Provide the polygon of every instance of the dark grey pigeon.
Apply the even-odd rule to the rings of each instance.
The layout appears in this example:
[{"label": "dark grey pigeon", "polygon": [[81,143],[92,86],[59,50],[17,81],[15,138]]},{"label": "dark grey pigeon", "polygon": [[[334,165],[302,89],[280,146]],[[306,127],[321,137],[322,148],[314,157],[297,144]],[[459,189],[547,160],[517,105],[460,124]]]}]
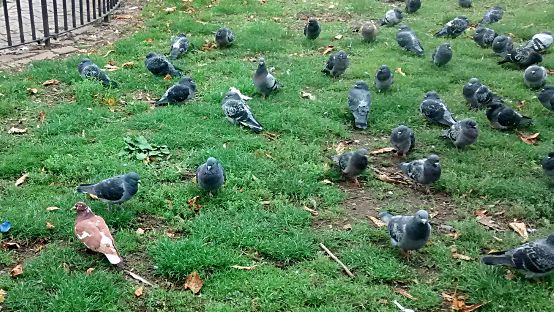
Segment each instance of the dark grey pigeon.
[{"label": "dark grey pigeon", "polygon": [[361,26],[360,30],[363,40],[363,41],[368,42],[370,43],[375,41],[379,30],[378,26],[372,21],[368,21],[370,22],[366,22]]},{"label": "dark grey pigeon", "polygon": [[547,76],[547,72],[546,68],[541,66],[535,65],[530,65],[525,71],[523,76],[524,78],[524,82],[526,86],[532,89],[537,89],[543,87],[546,83]]},{"label": "dark grey pigeon", "polygon": [[420,9],[421,7],[421,0],[406,0],[406,6],[405,11],[408,13],[414,13]]},{"label": "dark grey pigeon", "polygon": [[277,91],[281,86],[277,80],[272,74],[268,72],[264,58],[259,59],[258,67],[255,73],[253,78],[253,82],[255,86],[258,93],[262,94],[265,98],[273,92]]},{"label": "dark grey pigeon", "polygon": [[176,59],[187,52],[189,47],[189,41],[185,34],[181,33],[172,40],[169,56],[170,59]]},{"label": "dark grey pigeon", "polygon": [[259,122],[255,119],[249,107],[238,92],[234,91],[229,91],[225,96],[222,102],[222,108],[224,113],[226,117],[230,122],[234,124],[238,124],[249,128],[255,132],[260,132],[264,129]]},{"label": "dark grey pigeon", "polygon": [[525,68],[531,65],[536,64],[542,62],[543,58],[539,53],[535,51],[531,48],[517,48],[508,52],[503,60],[498,62],[498,64],[511,63],[519,65],[521,68]]},{"label": "dark grey pigeon", "polygon": [[390,10],[385,13],[385,17],[381,20],[381,26],[385,25],[390,26],[392,26],[396,25],[402,21],[403,17],[403,15],[400,9],[396,8]]},{"label": "dark grey pigeon", "polygon": [[532,119],[528,117],[524,116],[510,108],[504,105],[503,101],[499,97],[495,97],[491,103],[487,107],[486,115],[491,124],[491,126],[497,129],[502,130],[508,130],[532,124]]},{"label": "dark grey pigeon", "polygon": [[390,141],[394,148],[397,156],[406,156],[408,152],[414,148],[415,144],[415,136],[414,131],[410,128],[404,125],[400,125],[392,130],[390,138]]},{"label": "dark grey pigeon", "polygon": [[368,116],[371,106],[371,95],[369,91],[368,85],[362,80],[358,80],[350,91],[348,97],[348,104],[349,108],[353,115],[355,128],[362,129],[367,129]]},{"label": "dark grey pigeon", "polygon": [[447,64],[452,58],[453,54],[450,43],[444,43],[442,44],[436,48],[432,55],[432,60],[435,65],[439,66],[439,67]]},{"label": "dark grey pigeon", "polygon": [[429,186],[440,178],[441,173],[440,158],[436,154],[432,154],[425,158],[421,159],[410,162],[405,162],[400,165],[400,168],[404,174],[417,183],[425,186],[428,193],[429,191]]},{"label": "dark grey pigeon", "polygon": [[428,212],[424,210],[420,210],[413,216],[406,216],[398,215],[394,216],[387,212],[381,212],[379,215],[380,219],[386,224],[391,240],[392,245],[400,248],[401,253],[406,256],[408,255],[408,251],[420,249],[426,245],[431,233],[431,226],[429,222],[429,216]]},{"label": "dark grey pigeon", "polygon": [[550,152],[542,161],[541,164],[544,171],[547,176],[554,178],[554,152]]},{"label": "dark grey pigeon", "polygon": [[547,238],[533,241],[519,246],[513,249],[505,251],[492,252],[481,258],[481,263],[488,265],[502,265],[515,268],[525,275],[526,278],[537,278],[549,275],[554,271],[554,234],[550,234]]},{"label": "dark grey pigeon", "polygon": [[198,167],[196,173],[196,179],[198,184],[200,188],[208,192],[212,195],[223,186],[225,179],[225,175],[223,167],[218,160],[213,157],[209,157],[206,162]]},{"label": "dark grey pigeon", "polygon": [[181,77],[181,71],[172,64],[167,58],[162,55],[151,52],[147,54],[145,61],[145,65],[148,70],[153,74],[157,76],[164,76],[169,75],[173,77]]},{"label": "dark grey pigeon", "polygon": [[472,0],[458,0],[458,3],[460,7],[464,8],[468,8],[472,7]]},{"label": "dark grey pigeon", "polygon": [[392,86],[394,77],[393,73],[387,65],[383,64],[384,65],[381,65],[376,74],[374,83],[376,87],[379,92],[386,91]]},{"label": "dark grey pigeon", "polygon": [[552,46],[554,39],[552,33],[548,32],[540,32],[542,33],[535,34],[531,39],[525,46],[526,47],[531,48],[537,52],[541,53],[545,51],[550,47]]},{"label": "dark grey pigeon", "polygon": [[452,125],[456,122],[448,108],[437,93],[432,91],[426,93],[423,100],[420,105],[420,112],[431,122],[432,122],[448,126]]},{"label": "dark grey pigeon", "polygon": [[411,28],[405,25],[401,25],[396,35],[396,40],[400,47],[415,54],[419,56],[423,56],[424,50],[419,40],[415,34],[411,29]]},{"label": "dark grey pigeon", "polygon": [[233,43],[235,39],[234,34],[229,28],[223,27],[222,26],[215,34],[215,41],[219,49],[220,48],[225,48],[230,47]]},{"label": "dark grey pigeon", "polygon": [[475,95],[476,105],[469,108],[477,110],[484,108],[485,108],[497,97],[486,85],[482,85],[476,90]]},{"label": "dark grey pigeon", "polygon": [[442,131],[442,137],[446,138],[451,140],[454,145],[458,148],[463,148],[468,145],[474,144],[476,142],[479,135],[479,129],[476,122],[471,119],[464,119],[457,122],[448,129]]},{"label": "dark grey pigeon", "polygon": [[438,37],[446,36],[448,37],[455,38],[462,34],[469,26],[469,19],[465,16],[458,16],[444,25],[442,29],[435,33],[435,36]]},{"label": "dark grey pigeon", "polygon": [[109,204],[121,204],[130,199],[137,193],[140,179],[139,175],[133,171],[124,175],[116,176],[99,182],[95,184],[82,184],[76,187],[76,192],[89,194]]},{"label": "dark grey pigeon", "polygon": [[115,88],[118,87],[118,83],[112,80],[108,77],[104,71],[103,71],[95,64],[89,59],[85,57],[78,65],[78,71],[81,76],[86,79],[91,80],[97,80],[101,82],[103,86],[107,87],[111,87]]},{"label": "dark grey pigeon", "polygon": [[503,10],[500,6],[495,6],[485,13],[484,17],[483,18],[480,23],[481,24],[488,24],[495,23],[501,20],[503,16]]},{"label": "dark grey pigeon", "polygon": [[358,150],[349,152],[339,155],[334,156],[331,158],[338,167],[345,178],[354,182],[354,184],[359,185],[357,178],[368,166],[368,153],[367,149],[363,148]]},{"label": "dark grey pigeon", "polygon": [[503,35],[498,35],[493,41],[492,45],[492,49],[495,54],[502,57],[506,57],[507,54],[513,50],[513,41],[511,37]]},{"label": "dark grey pigeon", "polygon": [[156,106],[161,106],[171,104],[177,104],[183,102],[187,100],[191,100],[194,96],[196,91],[196,85],[192,78],[187,76],[181,79],[175,84],[166,90],[163,96],[157,101],[155,103]]},{"label": "dark grey pigeon", "polygon": [[551,111],[554,111],[554,85],[546,85],[537,95],[537,97],[541,104],[547,109]]},{"label": "dark grey pigeon", "polygon": [[473,39],[480,47],[484,48],[488,48],[492,47],[494,40],[498,35],[495,30],[488,28],[480,26],[476,29]]},{"label": "dark grey pigeon", "polygon": [[466,101],[470,106],[472,108],[478,107],[477,106],[477,101],[475,95],[477,90],[482,85],[479,79],[477,78],[471,78],[468,83],[464,85],[462,92],[463,95]]},{"label": "dark grey pigeon", "polygon": [[335,78],[336,78],[343,74],[346,70],[349,64],[348,56],[345,51],[341,50],[336,53],[331,55],[330,56],[322,71],[322,72]]},{"label": "dark grey pigeon", "polygon": [[310,18],[304,28],[304,35],[305,35],[307,39],[313,40],[318,38],[320,34],[321,30],[321,28],[319,22],[314,18]]}]

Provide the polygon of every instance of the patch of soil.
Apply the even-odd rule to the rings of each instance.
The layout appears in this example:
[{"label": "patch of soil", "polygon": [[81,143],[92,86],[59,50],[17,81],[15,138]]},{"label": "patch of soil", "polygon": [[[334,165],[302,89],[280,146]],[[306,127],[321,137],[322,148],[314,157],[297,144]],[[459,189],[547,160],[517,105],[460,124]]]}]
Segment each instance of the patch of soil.
[{"label": "patch of soil", "polygon": [[43,250],[48,243],[48,240],[45,238],[41,238],[36,240],[11,240],[2,242],[0,246],[1,250],[11,250],[15,251],[15,259],[14,259],[16,263],[22,263],[24,260],[35,256]]}]

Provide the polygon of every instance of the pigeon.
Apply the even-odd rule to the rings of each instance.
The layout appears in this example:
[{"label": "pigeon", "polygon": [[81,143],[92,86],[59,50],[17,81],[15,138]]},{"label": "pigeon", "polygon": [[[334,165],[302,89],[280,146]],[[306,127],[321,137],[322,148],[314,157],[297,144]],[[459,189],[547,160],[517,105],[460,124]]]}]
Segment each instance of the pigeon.
[{"label": "pigeon", "polygon": [[137,193],[140,181],[140,177],[136,172],[131,172],[124,175],[115,176],[101,181],[95,184],[82,184],[76,187],[76,192],[88,194],[101,200],[109,205],[112,204],[121,204],[129,200]]},{"label": "pigeon", "polygon": [[229,91],[225,96],[222,102],[222,108],[224,113],[226,117],[230,122],[234,124],[238,124],[249,128],[255,132],[261,132],[263,129],[262,125],[255,119],[249,107],[246,103],[241,97],[240,93],[233,91]]},{"label": "pigeon", "polygon": [[404,156],[415,147],[415,136],[414,131],[410,128],[404,125],[400,125],[392,130],[390,138],[390,141],[394,148],[397,156]]},{"label": "pigeon", "polygon": [[76,220],[74,228],[74,232],[77,238],[90,250],[104,254],[111,264],[116,265],[122,262],[122,259],[119,255],[115,247],[115,242],[105,221],[102,217],[95,215],[87,205],[83,202],[77,202],[74,206],[77,212]]},{"label": "pigeon", "polygon": [[526,86],[532,89],[537,89],[543,87],[546,83],[547,76],[547,72],[546,68],[541,66],[535,65],[530,65],[525,71],[523,76],[524,78],[524,82]]},{"label": "pigeon", "polygon": [[155,103],[156,106],[160,106],[164,105],[181,103],[187,100],[191,100],[194,96],[196,91],[196,86],[195,82],[188,76],[181,79],[175,84],[166,90],[163,96],[157,101]]},{"label": "pigeon", "polygon": [[466,101],[470,106],[472,108],[478,107],[477,106],[477,101],[475,96],[476,92],[482,85],[479,79],[477,78],[471,78],[468,82],[468,83],[464,85],[462,92],[463,95]]},{"label": "pigeon", "polygon": [[304,35],[305,35],[307,39],[313,40],[318,38],[320,34],[321,30],[321,28],[319,22],[314,18],[310,18],[304,28]]},{"label": "pigeon", "polygon": [[464,8],[468,8],[472,7],[472,0],[458,0],[458,3],[460,7]]},{"label": "pigeon", "polygon": [[255,73],[253,78],[253,82],[255,86],[258,93],[262,94],[265,98],[274,91],[277,91],[281,86],[280,84],[272,74],[268,72],[264,58],[259,59],[258,67]]},{"label": "pigeon", "polygon": [[118,83],[112,80],[108,77],[104,71],[103,71],[95,64],[89,59],[85,57],[78,65],[78,71],[81,76],[86,79],[93,80],[97,80],[101,82],[103,86],[107,87],[111,87],[115,88],[118,87]]},{"label": "pigeon", "polygon": [[419,40],[415,34],[411,29],[411,28],[405,25],[402,25],[396,35],[396,40],[400,47],[415,54],[419,56],[423,56],[424,50]]},{"label": "pigeon", "polygon": [[450,139],[457,148],[463,148],[476,142],[479,134],[479,129],[476,122],[471,119],[464,119],[457,122],[448,129],[443,131],[441,136],[445,138]]},{"label": "pigeon", "polygon": [[152,53],[148,53],[144,62],[147,69],[153,74],[157,76],[164,76],[169,75],[173,77],[181,77],[181,71],[177,68],[172,65],[170,61],[163,56],[159,54],[154,53],[150,52]]},{"label": "pigeon", "polygon": [[400,9],[396,8],[390,10],[385,13],[385,17],[381,20],[381,26],[385,25],[390,26],[392,26],[396,25],[402,21],[403,17],[403,15]]},{"label": "pigeon", "polygon": [[405,11],[408,13],[414,13],[420,9],[421,7],[421,0],[406,0],[406,6]]},{"label": "pigeon", "polygon": [[452,58],[453,53],[451,47],[450,43],[443,43],[436,48],[432,55],[432,60],[435,65],[439,66],[439,67],[447,64]]},{"label": "pigeon", "polygon": [[487,107],[486,115],[491,124],[492,127],[501,130],[508,130],[523,126],[526,126],[532,124],[532,118],[524,116],[510,108],[504,105],[502,99],[495,97],[491,103]]},{"label": "pigeon", "polygon": [[479,110],[480,109],[487,107],[497,96],[485,85],[481,85],[477,90],[475,93],[475,106],[470,106],[471,109]]},{"label": "pigeon", "polygon": [[225,48],[229,47],[233,44],[234,40],[235,39],[234,34],[229,28],[223,27],[222,26],[215,34],[215,41],[218,48]]},{"label": "pigeon", "polygon": [[423,100],[420,105],[420,112],[431,122],[432,122],[448,126],[452,125],[456,122],[448,108],[437,93],[432,91],[426,93]]},{"label": "pigeon", "polygon": [[223,186],[225,178],[225,173],[223,167],[218,160],[213,157],[209,157],[206,162],[198,167],[196,173],[196,180],[200,188],[204,190],[209,192],[211,195]]},{"label": "pigeon", "polygon": [[495,30],[488,28],[480,26],[476,29],[473,39],[481,48],[488,48],[492,47],[494,40],[498,35]]},{"label": "pigeon", "polygon": [[366,22],[361,26],[360,30],[363,40],[363,41],[368,42],[370,43],[375,41],[378,34],[379,30],[378,26],[372,21],[368,21],[370,22]]},{"label": "pigeon", "polygon": [[544,171],[547,176],[554,178],[554,152],[550,152],[542,161],[541,164]]},{"label": "pigeon", "polygon": [[526,278],[537,278],[549,275],[554,271],[554,233],[545,238],[526,243],[507,251],[492,252],[481,258],[481,263],[488,265],[502,265],[512,267],[518,270],[524,274]]},{"label": "pigeon", "polygon": [[431,226],[429,222],[429,215],[427,211],[423,210],[419,210],[414,216],[393,215],[385,211],[379,214],[379,218],[386,224],[391,240],[392,245],[395,247],[399,247],[402,255],[408,256],[408,251],[420,249],[426,245],[431,233]]},{"label": "pigeon", "polygon": [[426,158],[415,160],[414,161],[401,163],[400,168],[404,174],[417,183],[425,186],[429,193],[429,186],[440,178],[441,173],[440,158],[436,154],[431,154]]},{"label": "pigeon", "polygon": [[525,47],[530,48],[539,53],[544,52],[550,47],[552,46],[554,39],[552,33],[548,32],[540,32],[542,33],[535,34],[531,39],[525,46]]},{"label": "pigeon", "polygon": [[358,150],[349,152],[339,155],[334,156],[331,158],[341,171],[343,176],[348,179],[353,181],[353,183],[359,186],[359,183],[356,177],[361,174],[368,166],[368,150],[363,148]]},{"label": "pigeon", "polygon": [[503,35],[499,35],[493,40],[492,47],[493,52],[499,56],[504,57],[511,51],[513,50],[513,42],[511,37]]},{"label": "pigeon", "polygon": [[458,16],[444,25],[442,29],[435,33],[435,37],[441,37],[445,36],[455,38],[462,34],[469,26],[469,19],[465,16]]},{"label": "pigeon", "polygon": [[169,56],[170,59],[176,59],[187,52],[189,47],[189,41],[185,34],[181,33],[172,40]]},{"label": "pigeon", "polygon": [[484,17],[483,18],[480,22],[480,24],[491,24],[497,22],[501,20],[503,16],[503,10],[500,6],[495,6],[485,13]]},{"label": "pigeon", "polygon": [[530,48],[516,48],[506,54],[504,60],[498,62],[498,64],[502,64],[510,62],[518,65],[522,68],[525,68],[531,65],[540,63],[543,59],[541,55],[537,52]]},{"label": "pigeon", "polygon": [[537,97],[541,104],[547,109],[551,111],[554,111],[554,85],[546,85],[537,95]]},{"label": "pigeon", "polygon": [[394,81],[393,82],[394,77],[393,73],[388,66],[383,64],[384,65],[381,65],[376,74],[374,83],[376,87],[379,92],[386,91],[390,88]]},{"label": "pigeon", "polygon": [[371,95],[367,84],[362,80],[358,80],[350,91],[348,97],[348,105],[353,115],[355,128],[362,129],[367,129],[368,116],[371,106]]},{"label": "pigeon", "polygon": [[336,78],[343,74],[346,70],[349,64],[348,56],[345,51],[341,50],[336,53],[331,55],[330,56],[322,71],[326,74]]}]

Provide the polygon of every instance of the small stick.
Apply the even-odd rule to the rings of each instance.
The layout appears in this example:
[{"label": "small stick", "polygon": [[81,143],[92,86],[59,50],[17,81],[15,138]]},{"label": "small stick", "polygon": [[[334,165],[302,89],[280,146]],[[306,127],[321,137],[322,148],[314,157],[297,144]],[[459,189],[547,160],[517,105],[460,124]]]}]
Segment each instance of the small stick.
[{"label": "small stick", "polygon": [[341,266],[350,277],[354,277],[354,274],[349,270],[347,266],[346,266],[322,243],[320,243],[320,247],[334,260]]},{"label": "small stick", "polygon": [[143,278],[139,275],[130,271],[126,270],[124,271],[133,278],[147,285],[154,287],[156,285],[154,285],[145,279]]}]

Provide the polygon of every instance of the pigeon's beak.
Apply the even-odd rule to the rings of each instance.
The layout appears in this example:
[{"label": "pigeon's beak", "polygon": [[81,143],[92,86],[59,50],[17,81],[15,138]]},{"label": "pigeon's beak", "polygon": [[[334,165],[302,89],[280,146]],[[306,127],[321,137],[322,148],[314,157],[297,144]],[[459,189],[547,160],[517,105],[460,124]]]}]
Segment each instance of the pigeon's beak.
[{"label": "pigeon's beak", "polygon": [[212,167],[213,166],[208,165],[207,168],[208,171],[210,171]]},{"label": "pigeon's beak", "polygon": [[141,180],[140,179],[136,182],[139,184],[141,184]]},{"label": "pigeon's beak", "polygon": [[428,223],[428,219],[421,219],[421,221],[423,224],[427,224]]}]

